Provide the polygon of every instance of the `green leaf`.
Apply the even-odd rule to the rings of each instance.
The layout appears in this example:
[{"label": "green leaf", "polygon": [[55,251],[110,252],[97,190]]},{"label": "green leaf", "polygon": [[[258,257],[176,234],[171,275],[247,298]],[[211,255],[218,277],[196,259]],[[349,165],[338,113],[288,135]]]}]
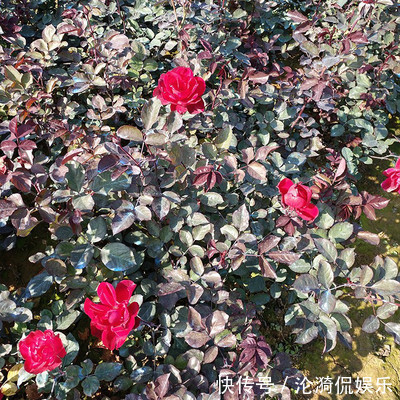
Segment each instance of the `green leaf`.
[{"label": "green leaf", "polygon": [[182,243],[189,247],[193,244],[194,241],[192,236],[191,233],[186,230],[181,230],[179,233],[179,237]]},{"label": "green leaf", "polygon": [[361,94],[366,93],[368,90],[361,86],[355,86],[354,88],[350,89],[348,96],[351,99],[360,99]]},{"label": "green leaf", "polygon": [[153,370],[152,368],[148,366],[143,366],[145,367],[138,368],[133,371],[130,376],[134,383],[142,383],[147,382],[152,379],[153,374]]},{"label": "green leaf", "polygon": [[20,72],[14,67],[11,65],[8,65],[4,66],[4,71],[5,77],[13,82],[18,83],[20,83],[22,78],[22,76]]},{"label": "green leaf", "polygon": [[326,289],[330,288],[332,284],[334,279],[334,275],[331,267],[329,263],[321,259],[320,264],[319,262],[318,276],[318,280]]},{"label": "green leaf", "polygon": [[182,126],[183,124],[182,115],[175,111],[169,114],[167,118],[167,129],[170,134],[172,134],[179,130]]},{"label": "green leaf", "polygon": [[376,314],[378,318],[382,319],[386,319],[392,316],[398,310],[398,306],[394,304],[390,303],[386,303],[377,309],[377,313]]},{"label": "green leaf", "polygon": [[308,273],[312,266],[303,259],[300,259],[296,261],[290,264],[289,263],[289,268],[293,271],[297,273]]},{"label": "green leaf", "polygon": [[98,378],[94,375],[89,376],[83,380],[82,385],[83,391],[85,395],[90,397],[94,395],[96,393],[100,386],[100,382]]},{"label": "green leaf", "polygon": [[361,285],[367,285],[372,279],[374,275],[373,269],[366,265],[364,265],[360,267],[361,271],[359,281]]},{"label": "green leaf", "polygon": [[36,379],[35,380],[38,387],[39,388],[43,388],[47,383],[49,379],[49,374],[47,370],[36,375]]},{"label": "green leaf", "polygon": [[40,296],[47,292],[53,284],[53,277],[46,272],[42,272],[31,279],[28,284],[25,290],[24,294],[24,298],[27,299]]},{"label": "green leaf", "polygon": [[391,295],[395,295],[400,293],[400,282],[399,282],[395,280],[388,280],[384,279],[372,285],[372,289],[376,291],[379,295],[386,296]]},{"label": "green leaf", "polygon": [[93,219],[91,219],[88,225],[86,233],[88,239],[91,243],[95,243],[100,241],[103,240],[106,234],[107,230],[107,225],[104,219],[104,218],[99,216]]},{"label": "green leaf", "polygon": [[143,135],[142,133],[137,127],[129,125],[124,125],[119,128],[116,133],[117,136],[123,139],[138,142],[142,142],[143,140]]},{"label": "green leaf", "polygon": [[270,122],[270,125],[272,129],[278,132],[282,132],[284,129],[284,123],[281,121],[276,119]]},{"label": "green leaf", "polygon": [[237,239],[239,235],[239,233],[235,227],[231,225],[224,225],[224,226],[220,228],[220,231],[227,239],[232,241]]},{"label": "green leaf", "polygon": [[400,344],[400,325],[399,323],[389,322],[385,324],[385,331],[393,335],[396,344]]},{"label": "green leaf", "polygon": [[122,368],[122,364],[118,363],[110,362],[103,362],[96,367],[95,371],[95,375],[99,380],[103,380],[109,382],[110,382],[116,378],[119,374]]},{"label": "green leaf", "polygon": [[162,220],[167,216],[170,210],[171,204],[171,203],[166,197],[162,196],[163,197],[158,197],[153,201],[152,205],[152,209],[159,219]]},{"label": "green leaf", "polygon": [[65,262],[57,258],[51,258],[46,260],[44,267],[49,274],[53,276],[58,276],[63,277],[65,276],[67,272],[67,268]]},{"label": "green leaf", "polygon": [[150,129],[158,119],[159,112],[161,107],[161,102],[158,98],[154,97],[146,103],[142,110],[141,115],[142,120],[144,127],[146,131]]},{"label": "green leaf", "polygon": [[139,314],[138,315],[140,319],[146,322],[150,322],[155,317],[156,313],[156,306],[154,302],[146,302],[141,305],[141,306],[139,310]]},{"label": "green leaf", "polygon": [[394,279],[397,277],[398,273],[398,269],[397,265],[395,261],[389,257],[385,257],[384,266],[385,273],[384,278],[387,279]]},{"label": "green leaf", "polygon": [[355,260],[355,249],[353,248],[348,248],[341,251],[338,258],[337,257],[337,262],[342,269],[344,268],[347,269],[351,268],[354,264]]},{"label": "green leaf", "polygon": [[336,297],[332,294],[330,290],[325,290],[327,291],[323,291],[321,295],[318,303],[321,310],[326,313],[329,314],[335,309],[336,303]]},{"label": "green leaf", "polygon": [[62,365],[64,366],[64,367],[68,365],[75,359],[78,354],[79,350],[79,344],[71,333],[69,333],[66,337],[66,345],[64,342],[64,346],[67,354],[63,359]]},{"label": "green leaf", "polygon": [[379,319],[374,315],[371,315],[365,320],[362,326],[362,330],[365,332],[370,333],[372,333],[379,329],[380,323]]},{"label": "green leaf", "polygon": [[76,191],[74,192],[79,192],[82,190],[84,179],[85,181],[85,171],[82,165],[76,162],[70,162],[65,165],[68,167],[68,171],[65,176],[66,179],[71,190]]},{"label": "green leaf", "polygon": [[258,275],[254,277],[248,279],[247,284],[248,289],[250,292],[251,293],[262,292],[266,289],[266,285],[265,280],[262,276]]},{"label": "green leaf", "polygon": [[233,213],[232,218],[233,225],[241,232],[245,231],[248,228],[250,216],[245,204],[243,204]]},{"label": "green leaf", "polygon": [[343,125],[337,124],[335,125],[333,125],[331,129],[331,136],[333,137],[337,137],[342,136],[345,131],[345,127],[344,129]]},{"label": "green leaf", "polygon": [[[339,326],[339,330],[342,332],[346,332],[351,329],[352,326],[351,323],[350,319],[346,316],[345,315],[338,312],[334,312],[331,314],[331,318],[336,321]],[[337,310],[338,305],[339,301],[337,301],[335,311]]]},{"label": "green leaf", "polygon": [[319,331],[317,326],[314,325],[309,328],[306,329],[299,334],[296,339],[295,343],[302,344],[306,344],[310,342],[318,336],[318,333]]},{"label": "green leaf", "polygon": [[205,225],[200,225],[193,228],[193,232],[192,233],[194,241],[203,240],[206,234],[213,231],[213,228],[211,224],[207,224]]},{"label": "green leaf", "polygon": [[197,256],[201,258],[203,258],[205,255],[205,251],[201,246],[197,245],[192,245],[188,250],[189,254],[193,256]]},{"label": "green leaf", "polygon": [[324,353],[327,352],[331,351],[336,345],[337,335],[337,327],[335,321],[330,318],[326,316],[322,315],[321,315],[318,322],[322,329],[326,339],[326,344],[324,349]]},{"label": "green leaf", "polygon": [[337,257],[337,251],[335,245],[330,241],[326,239],[322,238],[318,238],[314,239],[315,244],[320,253],[330,262],[335,262]]},{"label": "green leaf", "polygon": [[232,126],[228,125],[222,129],[218,134],[214,141],[215,146],[219,149],[223,150],[227,150],[230,146],[233,137]]},{"label": "green leaf", "polygon": [[58,316],[56,320],[57,328],[59,330],[64,330],[69,328],[75,321],[81,313],[76,310],[72,310],[74,311],[66,311],[59,316]]},{"label": "green leaf", "polygon": [[72,204],[75,209],[80,210],[84,212],[88,212],[92,210],[95,204],[92,195],[88,194],[89,195],[84,195],[76,197],[73,199]]},{"label": "green leaf", "polygon": [[133,40],[131,44],[131,47],[134,52],[134,58],[136,58],[140,60],[144,60],[148,55],[148,52],[145,47],[141,42],[137,40]]},{"label": "green leaf", "polygon": [[306,40],[301,43],[300,47],[303,51],[307,52],[310,56],[314,57],[318,56],[320,51],[318,47],[313,43],[309,41]]},{"label": "green leaf", "polygon": [[128,188],[131,184],[130,179],[127,174],[124,173],[117,178],[113,180],[111,171],[105,171],[94,178],[92,185],[92,190],[101,194],[108,195],[112,191],[120,191]]},{"label": "green leaf", "polygon": [[300,275],[296,280],[293,285],[293,288],[299,291],[306,293],[310,292],[312,290],[318,289],[319,287],[317,279],[313,276],[309,274],[303,274],[305,275]]},{"label": "green leaf", "polygon": [[136,261],[135,254],[134,250],[121,243],[113,242],[114,243],[109,243],[101,249],[101,259],[105,266],[111,270],[116,271],[124,271],[136,267],[135,269],[136,271],[139,267]]},{"label": "green leaf", "polygon": [[367,89],[370,87],[371,87],[371,82],[367,75],[368,74],[358,74],[360,73],[356,74],[356,78],[357,82],[358,85],[363,87]]},{"label": "green leaf", "polygon": [[264,181],[267,179],[267,175],[266,177],[267,172],[266,168],[261,164],[258,162],[254,161],[249,164],[247,168],[247,172],[252,178],[257,180]]},{"label": "green leaf", "polygon": [[83,244],[75,246],[75,247],[71,253],[70,258],[71,264],[77,269],[83,269],[89,264],[93,257],[94,253],[94,249],[92,245],[88,243],[87,244]]},{"label": "green leaf", "polygon": [[66,368],[66,373],[67,379],[62,384],[65,389],[70,390],[74,388],[79,384],[80,380],[79,373],[80,375],[80,367],[76,365],[71,365]]},{"label": "green leaf", "polygon": [[315,219],[315,223],[319,228],[324,229],[329,229],[334,223],[335,219],[333,210],[327,205],[323,203],[318,203],[317,205],[319,210],[319,214],[316,220]]},{"label": "green leaf", "polygon": [[211,207],[213,207],[217,205],[222,204],[224,201],[223,197],[218,193],[214,192],[207,192],[209,193],[204,193],[204,194],[200,196],[200,199],[201,203]]}]

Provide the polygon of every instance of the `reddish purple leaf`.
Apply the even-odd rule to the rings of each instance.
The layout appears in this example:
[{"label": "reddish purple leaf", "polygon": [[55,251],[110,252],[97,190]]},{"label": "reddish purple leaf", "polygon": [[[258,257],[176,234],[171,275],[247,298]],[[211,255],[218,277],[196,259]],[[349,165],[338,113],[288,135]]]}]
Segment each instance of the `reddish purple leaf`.
[{"label": "reddish purple leaf", "polygon": [[258,252],[261,254],[265,253],[271,250],[272,248],[276,247],[279,242],[280,242],[281,238],[278,237],[273,235],[269,235],[263,239],[258,245]]},{"label": "reddish purple leaf", "polygon": [[170,373],[168,373],[160,376],[156,379],[155,384],[155,392],[161,400],[164,398],[168,391],[169,385],[169,381]]},{"label": "reddish purple leaf", "polygon": [[351,41],[355,43],[361,44],[365,44],[369,43],[369,42],[366,36],[363,32],[359,31],[355,32],[354,32],[348,35],[347,38]]},{"label": "reddish purple leaf", "polygon": [[15,171],[11,177],[11,181],[17,189],[25,193],[29,192],[31,188],[31,181],[29,177],[25,172],[21,171]]},{"label": "reddish purple leaf", "polygon": [[21,149],[26,150],[32,150],[37,148],[36,143],[34,141],[30,140],[22,140],[24,141],[20,142],[18,147]]},{"label": "reddish purple leaf", "polygon": [[299,12],[295,10],[293,11],[289,11],[287,14],[294,22],[299,23],[309,22],[308,18]]},{"label": "reddish purple leaf", "polygon": [[1,142],[0,147],[4,152],[9,151],[13,151],[17,146],[17,145],[14,141],[10,140],[5,140]]},{"label": "reddish purple leaf", "polygon": [[378,235],[367,231],[360,231],[359,233],[358,231],[357,237],[361,239],[370,244],[375,245],[379,245],[380,241],[380,239]]},{"label": "reddish purple leaf", "polygon": [[264,256],[260,256],[262,257],[259,257],[259,265],[263,276],[267,278],[269,278],[276,279],[277,277],[276,273],[274,269]]},{"label": "reddish purple leaf", "polygon": [[199,332],[191,331],[193,332],[189,332],[185,337],[185,340],[187,344],[193,348],[199,348],[205,345],[210,339],[210,337],[204,332]]},{"label": "reddish purple leaf", "polygon": [[2,199],[0,199],[0,217],[1,219],[6,218],[12,215],[17,208],[18,208],[15,204],[10,201]]},{"label": "reddish purple leaf", "polygon": [[296,261],[300,258],[301,254],[294,253],[289,251],[274,251],[268,253],[267,256],[275,261],[289,265]]},{"label": "reddish purple leaf", "polygon": [[98,172],[103,172],[113,167],[118,163],[119,159],[116,155],[112,154],[110,154],[105,156],[100,160],[100,161],[98,165]]}]

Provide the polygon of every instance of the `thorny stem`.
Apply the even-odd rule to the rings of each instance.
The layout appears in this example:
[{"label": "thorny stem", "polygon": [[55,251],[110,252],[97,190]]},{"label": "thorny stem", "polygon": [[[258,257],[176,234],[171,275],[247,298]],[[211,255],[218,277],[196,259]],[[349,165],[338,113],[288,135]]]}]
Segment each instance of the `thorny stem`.
[{"label": "thorny stem", "polygon": [[119,0],[116,0],[117,5],[118,9],[118,13],[122,21],[123,27],[123,31],[125,35],[126,32],[125,18],[122,14]]},{"label": "thorny stem", "polygon": [[178,35],[179,35],[179,32],[180,26],[178,18],[176,9],[174,0],[171,0],[171,4],[173,8],[174,13],[176,22],[176,27]]},{"label": "thorny stem", "polygon": [[394,154],[389,154],[391,155],[383,156],[377,156],[369,155],[370,158],[379,159],[385,159],[390,160],[392,158],[397,158],[398,156]]},{"label": "thorny stem", "polygon": [[[96,64],[98,64],[97,53],[97,49],[96,40],[92,26],[90,22],[90,19],[88,13],[85,12],[84,14],[86,17],[91,34],[92,38],[94,42],[93,45],[95,61],[96,61]],[[87,9],[86,6],[85,9]]]},{"label": "thorny stem", "polygon": [[120,145],[117,146],[133,161],[140,170],[141,171],[141,175],[144,176],[142,168],[138,162],[134,159],[132,155],[128,152]]},{"label": "thorny stem", "polygon": [[290,125],[290,129],[292,130],[300,119],[301,118],[306,106],[311,100],[309,97],[304,103],[295,121]]},{"label": "thorny stem", "polygon": [[[353,283],[347,283],[337,286],[335,286],[334,290],[336,290],[340,288],[347,287],[352,288],[356,287],[368,289],[371,289],[371,287],[365,285]],[[375,301],[383,302],[384,303],[389,303],[398,306],[400,306],[400,303],[398,303],[380,298],[374,298],[369,296],[371,295],[369,295],[363,299],[370,302]]]}]

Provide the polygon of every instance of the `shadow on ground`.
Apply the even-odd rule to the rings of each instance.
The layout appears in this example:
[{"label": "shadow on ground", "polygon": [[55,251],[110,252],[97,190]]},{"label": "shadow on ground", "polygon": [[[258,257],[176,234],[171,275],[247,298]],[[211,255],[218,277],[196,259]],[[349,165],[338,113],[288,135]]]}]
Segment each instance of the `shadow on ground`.
[{"label": "shadow on ground", "polygon": [[[378,332],[370,335],[361,330],[362,323],[372,312],[371,307],[361,301],[350,298],[346,300],[350,306],[349,316],[353,323],[353,327],[350,332],[353,338],[352,350],[346,349],[340,342],[333,351],[322,356],[323,344],[321,340],[302,347],[296,361],[296,365],[310,381],[326,376],[333,378],[334,384],[339,377],[366,378],[371,378],[374,389],[372,393],[366,392],[361,394],[353,387],[353,394],[338,394],[338,388],[332,385],[332,395],[327,391],[320,393],[315,393],[308,395],[292,395],[295,400],[305,399],[320,400],[350,400],[354,399],[371,400],[391,400],[400,399],[400,348],[384,330],[382,326]],[[381,173],[392,165],[389,161],[384,160],[378,164],[368,168],[363,174],[366,178],[362,189],[366,190],[372,194],[381,195],[391,200],[385,209],[377,211],[377,221],[371,221],[362,216],[361,224],[364,229],[378,234],[382,240],[379,246],[370,245],[364,242],[357,242],[357,265],[369,264],[376,255],[389,256],[399,263],[400,259],[400,197],[398,193],[392,194],[385,192],[381,189],[380,184],[385,178]],[[392,391],[386,389],[386,393],[378,392],[377,379],[387,377]],[[389,321],[399,322],[399,310]],[[346,385],[341,385],[342,390]]]}]

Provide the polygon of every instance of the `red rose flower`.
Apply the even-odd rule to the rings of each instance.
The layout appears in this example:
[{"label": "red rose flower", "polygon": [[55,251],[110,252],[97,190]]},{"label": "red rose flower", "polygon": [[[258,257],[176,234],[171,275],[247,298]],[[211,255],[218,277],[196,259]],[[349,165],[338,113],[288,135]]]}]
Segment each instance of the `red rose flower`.
[{"label": "red rose flower", "polygon": [[311,202],[312,192],[310,188],[300,183],[294,184],[294,182],[287,178],[285,178],[278,184],[278,188],[282,197],[282,204],[296,211],[297,214],[303,219],[307,221],[312,221],[318,216],[319,212],[318,208],[313,204]]},{"label": "red rose flower", "polygon": [[19,342],[19,350],[22,356],[25,360],[24,367],[28,373],[37,374],[47,371],[51,371],[60,366],[62,362],[62,358],[66,356],[66,351],[59,336],[55,334],[52,330],[48,330],[42,331],[39,330],[30,332],[28,336]]},{"label": "red rose flower", "polygon": [[161,75],[156,89],[154,90],[153,95],[161,101],[163,105],[171,104],[171,110],[183,114],[187,111],[192,114],[195,114],[204,111],[204,103],[201,96],[204,94],[206,86],[204,80],[200,77],[195,77],[192,70],[190,68],[182,67],[178,67]]},{"label": "red rose flower", "polygon": [[382,182],[381,186],[385,191],[390,192],[396,191],[400,193],[400,158],[399,158],[396,163],[395,167],[394,168],[390,168],[384,171],[383,174],[388,178],[383,182]]},{"label": "red rose flower", "polygon": [[117,349],[122,346],[131,331],[139,326],[140,320],[137,316],[139,309],[138,303],[134,302],[129,304],[130,299],[136,286],[131,280],[124,280],[118,283],[116,290],[110,283],[102,282],[98,287],[97,292],[101,303],[94,303],[90,300],[86,299],[84,305],[84,311],[91,319],[91,330],[92,334],[102,340],[104,346],[111,350]]}]

